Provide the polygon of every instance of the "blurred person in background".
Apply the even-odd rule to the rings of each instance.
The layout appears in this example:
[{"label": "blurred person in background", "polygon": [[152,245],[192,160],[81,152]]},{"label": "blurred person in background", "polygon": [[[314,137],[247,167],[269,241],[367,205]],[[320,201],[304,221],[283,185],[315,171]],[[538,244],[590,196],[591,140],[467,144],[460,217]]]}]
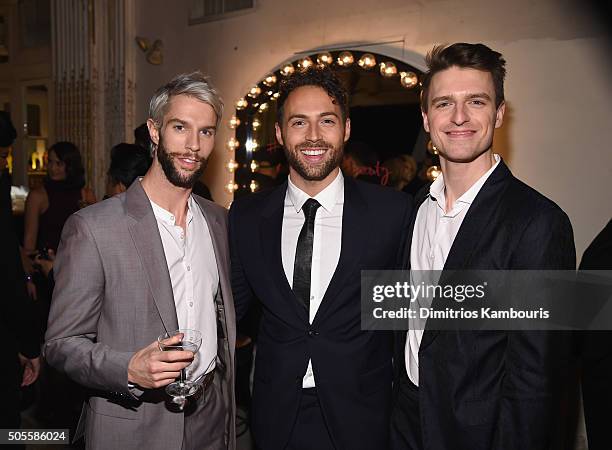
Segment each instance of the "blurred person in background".
[{"label": "blurred person in background", "polygon": [[388,159],[384,161],[383,166],[387,168],[389,172],[389,180],[388,185],[399,191],[403,191],[408,184],[415,178],[417,170],[417,166],[416,162],[412,156],[403,154]]},{"label": "blurred person in background", "polygon": [[[48,157],[48,173],[43,182],[43,186],[33,190],[28,194],[25,207],[23,252],[26,257],[22,257],[26,273],[31,277],[35,277],[35,269],[30,261],[35,257],[37,252],[43,250],[57,250],[63,225],[69,216],[83,207],[95,203],[96,199],[92,191],[85,187],[85,175],[80,152],[76,145],[69,142],[58,142],[49,148]],[[43,280],[37,279],[40,283],[37,290],[33,278],[28,280],[27,286],[29,295],[35,299],[42,295],[42,301],[47,303],[50,297],[48,289]]]},{"label": "blurred person in background", "polygon": [[16,137],[16,131],[11,122],[8,113],[0,110],[0,198],[1,202],[0,215],[0,283],[3,293],[0,303],[0,324],[4,334],[4,338],[0,358],[0,395],[2,402],[0,409],[0,428],[20,428],[20,419],[21,387],[30,385],[36,381],[40,368],[39,348],[40,334],[40,325],[25,290],[25,276],[20,261],[19,246],[13,225],[10,198],[10,190],[11,184],[7,167],[7,158],[11,147]]},{"label": "blurred person in background", "polygon": [[111,163],[107,173],[107,186],[105,199],[126,191],[133,181],[145,174],[151,164],[151,160],[148,150],[136,144],[120,143],[112,148],[111,153]]}]

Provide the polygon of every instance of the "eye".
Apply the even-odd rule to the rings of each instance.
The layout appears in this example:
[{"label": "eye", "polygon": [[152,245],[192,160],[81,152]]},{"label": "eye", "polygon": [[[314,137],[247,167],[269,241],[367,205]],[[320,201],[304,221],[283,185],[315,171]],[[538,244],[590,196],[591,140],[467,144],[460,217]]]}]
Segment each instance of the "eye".
[{"label": "eye", "polygon": [[475,99],[470,102],[473,104],[479,106],[485,105],[486,104],[485,101],[476,99]]},{"label": "eye", "polygon": [[324,125],[335,125],[336,123],[336,121],[332,118],[325,118],[320,122]]},{"label": "eye", "polygon": [[181,132],[185,130],[185,129],[184,125],[178,124],[177,124],[173,126],[173,129],[179,132]]},{"label": "eye", "polygon": [[291,122],[291,126],[296,127],[300,127],[305,125],[305,121],[300,119],[299,119]]},{"label": "eye", "polygon": [[205,130],[201,130],[201,134],[207,137],[211,137],[214,136],[214,130],[212,129],[203,129]]},{"label": "eye", "polygon": [[450,105],[450,102],[443,101],[445,102],[439,102],[435,104],[435,108],[438,109],[444,108]]}]

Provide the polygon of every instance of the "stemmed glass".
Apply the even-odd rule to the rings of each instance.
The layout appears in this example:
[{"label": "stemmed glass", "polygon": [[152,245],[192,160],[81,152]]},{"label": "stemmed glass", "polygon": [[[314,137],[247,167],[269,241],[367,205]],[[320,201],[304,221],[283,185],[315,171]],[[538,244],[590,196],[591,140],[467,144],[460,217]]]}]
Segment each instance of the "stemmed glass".
[{"label": "stemmed glass", "polygon": [[[158,344],[161,351],[190,351],[194,353],[194,361],[202,342],[202,333],[196,330],[186,329],[179,329],[174,331],[164,333],[158,337]],[[199,384],[186,379],[185,369],[181,369],[179,379],[166,386],[166,393],[172,397],[172,402],[178,405],[182,410],[186,402],[186,398],[196,393],[199,387]],[[178,334],[182,334],[182,340],[174,344],[166,344],[165,341]]]}]

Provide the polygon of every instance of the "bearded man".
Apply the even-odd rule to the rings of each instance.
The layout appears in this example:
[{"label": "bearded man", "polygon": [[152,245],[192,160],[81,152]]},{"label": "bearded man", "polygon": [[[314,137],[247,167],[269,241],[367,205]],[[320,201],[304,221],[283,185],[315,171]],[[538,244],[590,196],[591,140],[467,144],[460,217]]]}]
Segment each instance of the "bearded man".
[{"label": "bearded man", "polygon": [[251,427],[258,448],[269,450],[294,449],[337,449],[366,450],[387,448],[392,386],[392,335],[387,333],[361,330],[360,290],[361,270],[380,270],[397,268],[411,210],[410,196],[344,176],[340,170],[344,145],[350,135],[347,94],[335,74],[328,68],[313,68],[293,74],[281,84],[275,135],[285,151],[290,168],[289,180],[277,188],[234,201],[229,214],[234,299],[238,319],[244,314],[251,299],[261,300],[263,313],[257,344]]},{"label": "bearded man", "polygon": [[[192,193],[192,187],[202,173],[213,148],[223,105],[218,93],[199,72],[178,76],[157,91],[150,101],[148,125],[152,141],[153,163],[143,178],[133,183],[126,192],[75,213],[66,223],[54,267],[56,283],[51,308],[44,352],[49,364],[91,390],[84,407],[76,438],[84,427],[87,448],[115,449],[235,449],[234,415],[234,367],[235,319],[229,276],[229,254],[224,209]],[[195,354],[189,351],[161,351],[157,338],[164,333],[184,328],[199,330],[202,335],[202,345]],[[201,389],[180,408],[173,404],[164,389],[185,367],[192,378],[201,380]],[[177,344],[182,337],[176,335],[167,344]]]}]

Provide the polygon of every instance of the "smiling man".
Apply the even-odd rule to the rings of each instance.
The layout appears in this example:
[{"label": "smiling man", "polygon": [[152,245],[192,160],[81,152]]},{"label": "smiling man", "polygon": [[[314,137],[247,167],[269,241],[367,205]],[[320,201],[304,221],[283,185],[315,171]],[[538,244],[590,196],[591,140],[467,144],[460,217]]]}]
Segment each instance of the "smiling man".
[{"label": "smiling man", "polygon": [[[482,44],[458,44],[434,47],[427,58],[428,70],[423,79],[421,106],[424,125],[440,155],[442,175],[416,197],[417,212],[413,218],[406,248],[406,267],[415,270],[506,270],[575,269],[575,252],[571,225],[566,215],[557,205],[514,177],[492,146],[495,129],[502,126],[505,110],[504,90],[505,62],[501,55]],[[565,372],[569,347],[565,335],[546,332],[507,331],[434,331],[425,329],[397,333],[395,393],[397,397],[392,417],[392,449],[397,450],[490,450],[553,449],[559,409],[559,386]]]},{"label": "smiling man", "polygon": [[[214,145],[217,126],[222,114],[223,105],[217,92],[199,72],[178,76],[156,92],[150,103],[148,125],[153,145],[153,163],[144,177],[134,182],[126,192],[80,211],[69,218],[64,228],[54,268],[56,280],[44,350],[48,363],[91,390],[83,410],[79,429],[85,427],[87,448],[116,449],[235,449],[233,376],[234,368],[235,325],[229,275],[229,253],[224,209],[191,193],[192,187],[203,172]],[[178,328],[195,329],[202,333],[202,344],[197,354],[186,351],[160,351],[157,337]],[[180,409],[171,403],[163,388],[176,379],[185,367],[191,379],[201,378],[202,389]]]},{"label": "smiling man", "polygon": [[392,352],[391,334],[384,332],[362,331],[360,327],[360,270],[397,268],[411,208],[410,197],[394,191],[343,177],[339,167],[350,132],[346,91],[330,69],[313,68],[293,75],[281,85],[275,136],[284,147],[290,167],[289,181],[278,188],[235,200],[230,211],[230,240],[232,260],[232,280],[237,317],[242,317],[252,299],[258,298],[264,307],[257,346],[252,412],[252,431],[259,448],[269,450],[294,449],[336,449],[367,450],[388,448],[388,431],[391,402]]}]

